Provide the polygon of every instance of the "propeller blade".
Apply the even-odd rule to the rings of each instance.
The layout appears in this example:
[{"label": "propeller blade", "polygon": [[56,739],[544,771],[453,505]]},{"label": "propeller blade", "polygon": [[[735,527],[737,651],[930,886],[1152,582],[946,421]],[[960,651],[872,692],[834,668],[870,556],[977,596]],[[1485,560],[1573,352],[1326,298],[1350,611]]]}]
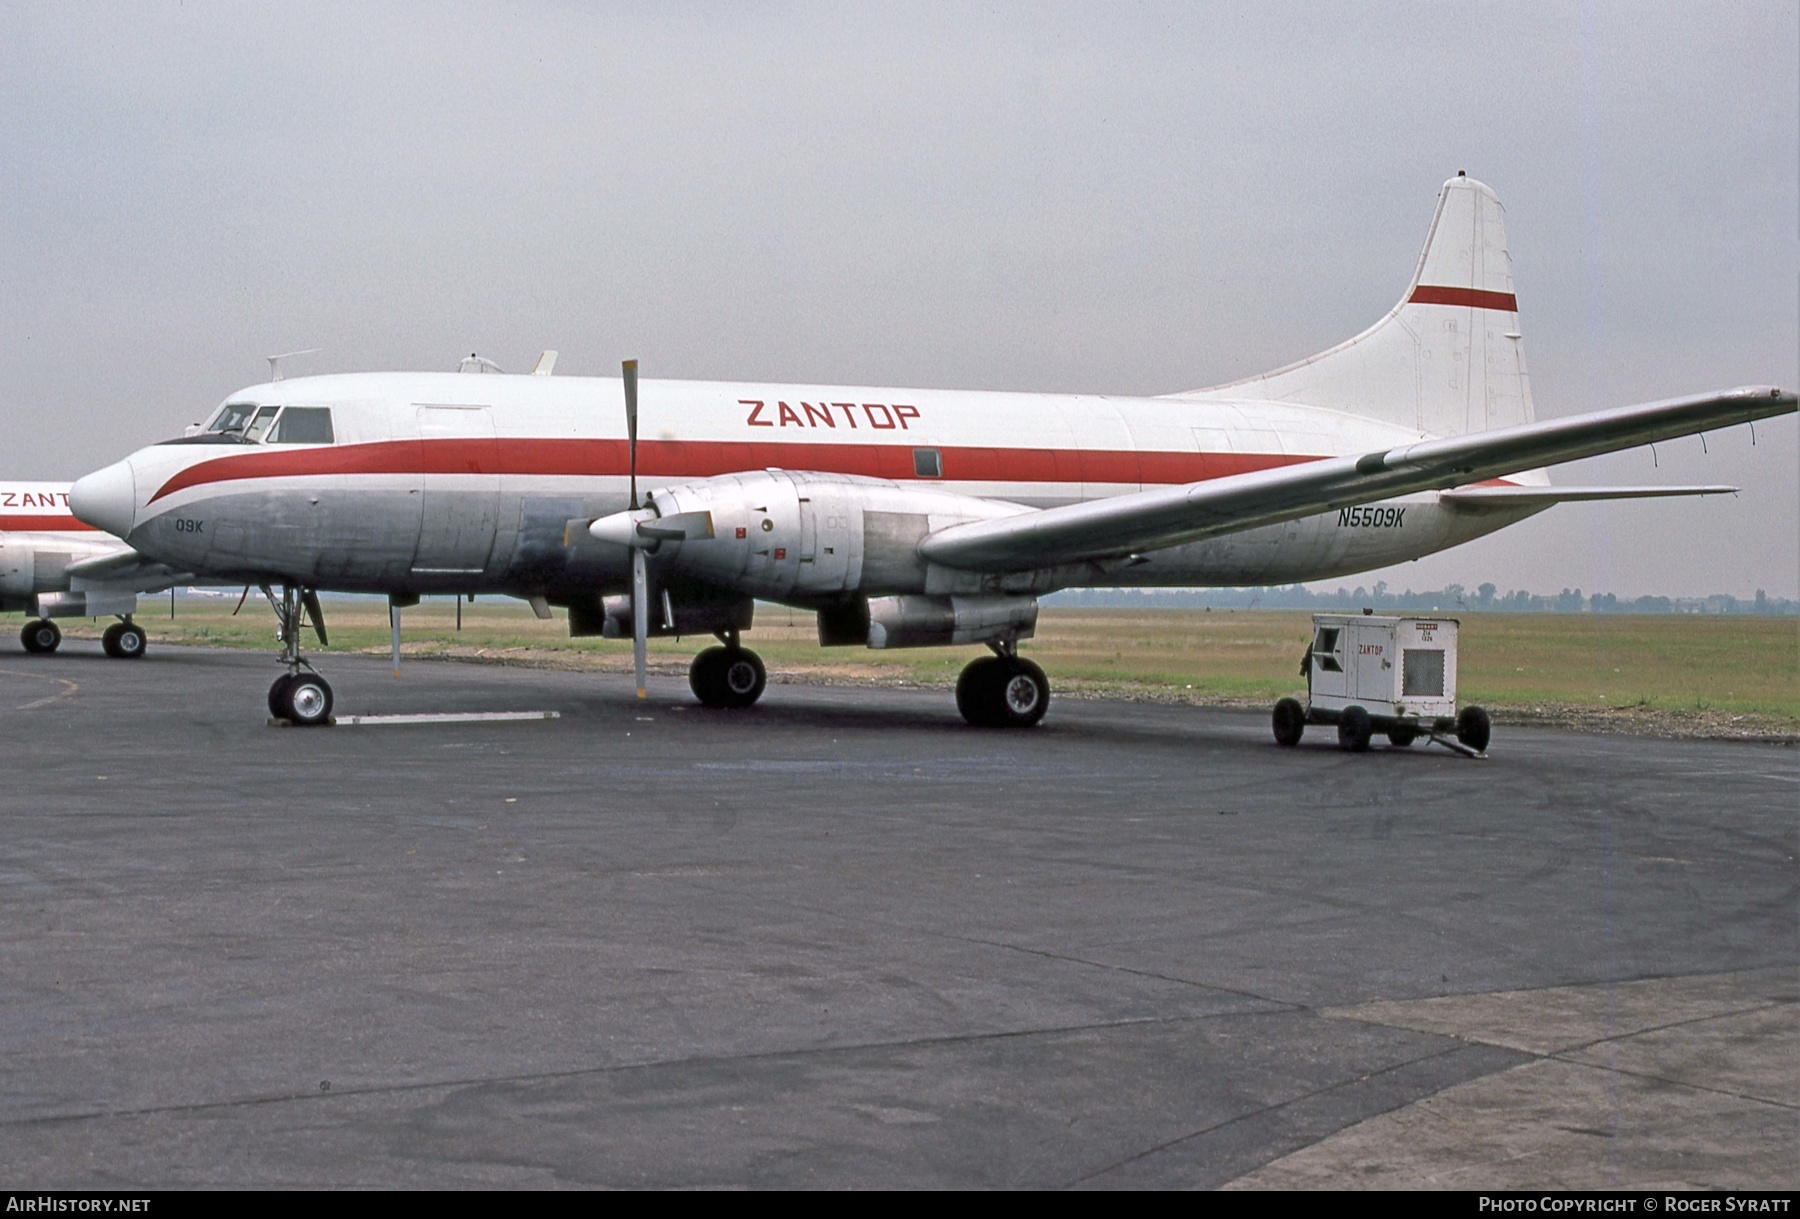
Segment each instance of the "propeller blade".
[{"label": "propeller blade", "polygon": [[633,565],[633,640],[635,672],[638,699],[647,699],[646,667],[647,660],[648,606],[647,581],[647,562],[645,552],[641,547],[632,547]]},{"label": "propeller blade", "polygon": [[628,454],[630,477],[630,509],[635,510],[639,507],[636,478],[638,422],[637,383],[638,364],[635,359],[622,361],[622,378],[624,390],[628,436]]}]

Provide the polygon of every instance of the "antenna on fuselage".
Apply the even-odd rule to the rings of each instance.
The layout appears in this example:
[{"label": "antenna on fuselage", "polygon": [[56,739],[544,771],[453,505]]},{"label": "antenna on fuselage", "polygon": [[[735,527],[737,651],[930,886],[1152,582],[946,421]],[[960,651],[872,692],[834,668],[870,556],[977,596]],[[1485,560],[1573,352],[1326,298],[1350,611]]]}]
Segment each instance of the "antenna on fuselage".
[{"label": "antenna on fuselage", "polygon": [[505,371],[494,361],[471,351],[469,356],[461,360],[459,364],[458,373],[501,373]]},{"label": "antenna on fuselage", "polygon": [[278,382],[282,380],[279,364],[280,360],[321,352],[320,348],[293,351],[264,357],[271,364],[271,382]]}]

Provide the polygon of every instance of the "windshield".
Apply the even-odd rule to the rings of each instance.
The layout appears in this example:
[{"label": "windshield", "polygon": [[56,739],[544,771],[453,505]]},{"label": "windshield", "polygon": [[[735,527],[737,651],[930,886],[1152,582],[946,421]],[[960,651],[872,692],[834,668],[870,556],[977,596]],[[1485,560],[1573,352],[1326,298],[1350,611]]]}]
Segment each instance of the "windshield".
[{"label": "windshield", "polygon": [[261,406],[243,429],[244,440],[254,442],[260,441],[271,425],[280,409],[278,406]]},{"label": "windshield", "polygon": [[258,411],[257,405],[251,403],[229,403],[223,407],[206,429],[208,433],[242,434],[248,424]]}]

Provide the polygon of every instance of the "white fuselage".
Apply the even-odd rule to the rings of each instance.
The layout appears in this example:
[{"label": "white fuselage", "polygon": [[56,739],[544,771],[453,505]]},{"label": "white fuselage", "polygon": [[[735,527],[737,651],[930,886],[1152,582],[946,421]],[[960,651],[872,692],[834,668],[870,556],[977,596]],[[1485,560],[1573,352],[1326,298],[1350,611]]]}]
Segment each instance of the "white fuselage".
[{"label": "white fuselage", "polygon": [[34,600],[41,594],[67,591],[71,585],[66,570],[71,563],[125,551],[119,539],[72,516],[68,504],[69,483],[0,482],[0,611],[38,611]]},{"label": "white fuselage", "polygon": [[[258,440],[204,433],[141,450],[106,474],[122,507],[104,522],[151,559],[221,580],[282,580],[325,589],[395,593],[498,592],[551,597],[621,591],[629,582],[629,554],[589,538],[579,525],[627,506],[629,467],[620,382],[611,378],[389,373],[296,378],[252,387],[229,397],[228,406],[301,408],[314,412],[285,439],[280,415],[244,430]],[[942,523],[1121,494],[1415,442],[1423,433],[1342,411],[1277,402],[663,381],[645,381],[641,390],[638,484],[644,492],[727,474],[774,469],[881,479],[889,506]],[[1323,578],[1402,561],[1464,542],[1531,513],[1459,513],[1430,492],[1134,556],[1128,564],[1058,568],[1007,582],[1012,590],[1038,592],[1080,583],[1151,586],[1275,584]],[[882,586],[879,572],[849,581],[863,595],[926,590]],[[796,603],[813,603],[803,578],[787,584]],[[321,441],[320,411],[328,412],[329,443]],[[960,496],[987,502],[974,512]]]}]

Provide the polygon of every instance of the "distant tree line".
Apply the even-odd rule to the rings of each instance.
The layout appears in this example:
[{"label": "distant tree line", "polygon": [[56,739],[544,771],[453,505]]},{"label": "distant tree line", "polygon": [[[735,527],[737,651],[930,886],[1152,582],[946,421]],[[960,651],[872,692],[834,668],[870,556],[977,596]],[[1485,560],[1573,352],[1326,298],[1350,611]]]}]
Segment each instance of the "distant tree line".
[{"label": "distant tree line", "polygon": [[1483,583],[1472,591],[1457,583],[1435,590],[1395,592],[1383,581],[1370,588],[1362,586],[1315,592],[1299,584],[1283,587],[1173,589],[1071,589],[1044,598],[1045,605],[1094,608],[1287,609],[1350,611],[1365,609],[1446,612],[1457,610],[1516,612],[1665,614],[1682,613],[1800,615],[1800,599],[1770,597],[1760,588],[1750,600],[1722,593],[1700,598],[1645,596],[1628,599],[1609,593],[1584,594],[1582,590],[1566,588],[1555,594],[1537,594],[1521,588],[1502,594],[1494,583]]}]

